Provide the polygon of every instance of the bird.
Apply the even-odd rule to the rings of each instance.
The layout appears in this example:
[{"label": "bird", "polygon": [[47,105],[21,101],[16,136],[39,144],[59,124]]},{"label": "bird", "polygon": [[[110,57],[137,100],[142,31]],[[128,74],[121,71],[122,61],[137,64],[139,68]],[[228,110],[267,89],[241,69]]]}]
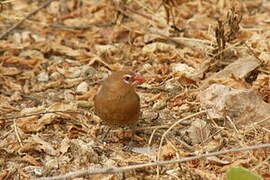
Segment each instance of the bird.
[{"label": "bird", "polygon": [[101,87],[97,93],[94,97],[93,101],[94,101],[95,114],[108,125],[111,127],[122,127],[127,126],[133,128],[137,125],[137,122],[140,116],[140,98],[136,92],[135,89],[136,86],[145,82],[145,78],[143,76],[136,74],[131,71],[126,70],[122,71],[113,72],[107,79],[105,79],[101,85]]}]

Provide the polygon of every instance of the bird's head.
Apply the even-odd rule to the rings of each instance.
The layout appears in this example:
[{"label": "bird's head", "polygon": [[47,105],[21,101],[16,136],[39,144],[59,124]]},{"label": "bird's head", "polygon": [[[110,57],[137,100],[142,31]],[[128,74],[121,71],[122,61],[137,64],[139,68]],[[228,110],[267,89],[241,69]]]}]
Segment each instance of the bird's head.
[{"label": "bird's head", "polygon": [[145,78],[143,76],[129,72],[131,73],[127,73],[123,74],[122,78],[123,82],[132,86],[136,86],[141,84],[145,82]]}]

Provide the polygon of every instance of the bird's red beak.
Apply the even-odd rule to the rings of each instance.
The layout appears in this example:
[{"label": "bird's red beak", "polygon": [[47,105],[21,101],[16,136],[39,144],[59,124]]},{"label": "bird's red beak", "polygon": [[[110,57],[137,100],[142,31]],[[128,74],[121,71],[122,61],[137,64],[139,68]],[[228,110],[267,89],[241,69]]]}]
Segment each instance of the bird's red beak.
[{"label": "bird's red beak", "polygon": [[133,77],[133,81],[132,85],[138,85],[142,84],[146,81],[144,77],[140,75],[136,75],[134,76]]}]

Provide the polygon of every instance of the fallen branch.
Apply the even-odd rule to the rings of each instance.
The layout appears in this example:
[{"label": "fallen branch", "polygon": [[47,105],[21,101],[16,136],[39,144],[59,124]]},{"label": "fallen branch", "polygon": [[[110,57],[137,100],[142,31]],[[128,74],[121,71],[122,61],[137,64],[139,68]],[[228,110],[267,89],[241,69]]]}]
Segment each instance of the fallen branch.
[{"label": "fallen branch", "polygon": [[49,177],[45,177],[33,179],[31,180],[61,180],[69,178],[73,178],[86,175],[105,174],[110,174],[128,171],[128,170],[132,170],[142,168],[156,166],[164,165],[183,162],[188,161],[205,158],[207,157],[220,155],[229,153],[245,151],[257,149],[266,148],[270,148],[270,143],[266,144],[263,144],[245,147],[227,150],[216,152],[209,153],[200,155],[183,158],[175,160],[167,161],[160,161],[142,164],[135,165],[123,167],[118,168],[120,167],[107,168],[82,170],[74,172],[71,172],[64,175],[55,176]]}]

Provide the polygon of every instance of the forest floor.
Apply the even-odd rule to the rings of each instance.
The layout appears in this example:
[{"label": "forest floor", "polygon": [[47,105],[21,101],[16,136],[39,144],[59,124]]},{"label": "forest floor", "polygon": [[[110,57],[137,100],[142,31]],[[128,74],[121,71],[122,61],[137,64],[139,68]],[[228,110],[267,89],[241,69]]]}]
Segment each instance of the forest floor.
[{"label": "forest floor", "polygon": [[[69,173],[74,172],[72,179],[149,179],[210,179],[226,179],[226,173],[230,167],[240,166],[248,169],[266,179],[270,179],[270,148],[260,148],[261,144],[270,143],[270,1],[262,0],[243,1],[227,0],[207,0],[203,1],[191,0],[136,0],[132,1],[102,0],[35,0],[1,0],[0,47],[0,179],[30,179],[54,176],[71,177]],[[122,69],[129,69],[144,76],[147,81],[136,89],[141,99],[141,115],[134,138],[135,144],[130,150],[126,148],[132,136],[128,128],[113,128],[105,139],[101,139],[108,128],[94,113],[93,100],[102,80],[112,71],[118,71]],[[209,153],[235,149],[249,146],[256,146],[251,150],[222,153],[221,155],[169,163],[161,166],[153,163],[160,161],[172,161]],[[79,174],[82,170],[89,170],[82,175]],[[138,168],[139,163],[146,166]]]}]

